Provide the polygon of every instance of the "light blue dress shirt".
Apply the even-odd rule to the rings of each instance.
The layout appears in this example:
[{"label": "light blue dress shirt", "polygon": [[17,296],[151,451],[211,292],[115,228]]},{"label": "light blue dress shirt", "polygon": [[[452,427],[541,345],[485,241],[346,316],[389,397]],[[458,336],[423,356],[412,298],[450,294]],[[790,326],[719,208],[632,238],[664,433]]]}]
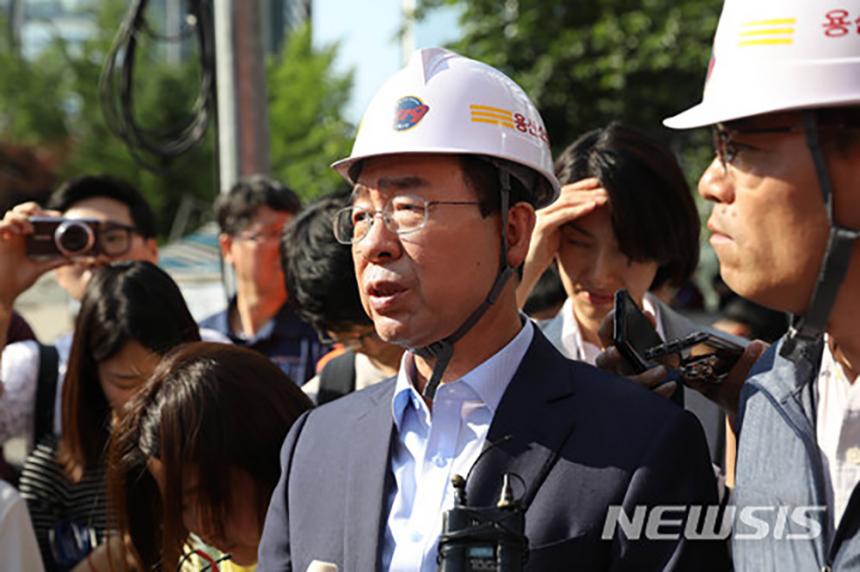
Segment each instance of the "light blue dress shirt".
[{"label": "light blue dress shirt", "polygon": [[436,558],[443,513],[453,507],[454,497],[450,482],[451,477],[456,474],[466,476],[483,448],[491,422],[502,397],[533,339],[534,332],[532,322],[527,318],[519,333],[500,351],[461,378],[440,386],[433,402],[432,414],[414,386],[414,368],[413,353],[407,352],[402,360],[392,400],[392,414],[397,433],[391,457],[391,467],[395,481],[391,508],[387,519],[382,554],[382,569],[392,572],[433,572],[437,570]]}]

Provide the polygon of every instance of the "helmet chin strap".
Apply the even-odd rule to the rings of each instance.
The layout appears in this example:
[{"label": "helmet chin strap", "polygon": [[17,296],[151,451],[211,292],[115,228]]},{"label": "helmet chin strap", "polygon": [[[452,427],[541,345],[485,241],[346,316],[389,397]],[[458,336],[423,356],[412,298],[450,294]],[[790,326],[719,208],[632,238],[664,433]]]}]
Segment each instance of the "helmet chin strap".
[{"label": "helmet chin strap", "polygon": [[501,186],[500,199],[501,223],[501,238],[500,269],[490,290],[485,299],[452,334],[440,340],[423,347],[411,349],[415,354],[427,360],[436,359],[431,376],[424,388],[423,395],[428,401],[432,401],[446,369],[453,356],[454,344],[470,331],[497,299],[514,270],[507,261],[508,248],[507,233],[508,213],[510,201],[510,173],[504,168],[499,169]]},{"label": "helmet chin strap", "polygon": [[824,333],[840,287],[848,269],[854,243],[860,236],[860,230],[847,228],[839,225],[835,222],[832,186],[824,155],[819,142],[816,116],[814,110],[805,110],[803,114],[804,129],[807,143],[811,153],[831,228],[826,249],[814,291],[805,313],[799,316],[793,316],[787,336],[781,348],[780,355],[793,361],[803,357],[812,360],[811,353]]}]

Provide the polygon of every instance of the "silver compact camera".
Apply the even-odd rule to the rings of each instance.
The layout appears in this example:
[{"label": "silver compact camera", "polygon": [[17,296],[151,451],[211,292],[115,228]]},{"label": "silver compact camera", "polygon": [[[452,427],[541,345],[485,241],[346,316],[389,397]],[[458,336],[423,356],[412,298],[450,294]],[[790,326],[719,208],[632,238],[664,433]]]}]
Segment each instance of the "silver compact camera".
[{"label": "silver compact camera", "polygon": [[95,219],[71,219],[56,217],[35,216],[30,218],[34,232],[26,237],[26,251],[28,256],[32,258],[52,258],[63,257],[70,258],[77,257],[96,256],[103,253],[100,237],[102,222]]}]

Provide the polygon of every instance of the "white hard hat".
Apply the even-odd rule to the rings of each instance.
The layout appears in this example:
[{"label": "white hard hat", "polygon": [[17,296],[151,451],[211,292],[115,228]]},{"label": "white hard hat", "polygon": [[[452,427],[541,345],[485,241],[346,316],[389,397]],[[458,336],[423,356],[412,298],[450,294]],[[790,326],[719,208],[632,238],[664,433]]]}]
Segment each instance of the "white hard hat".
[{"label": "white hard hat", "polygon": [[368,107],[361,122],[350,157],[336,162],[332,166],[351,183],[350,169],[358,161],[377,156],[407,153],[459,154],[478,155],[504,160],[526,167],[539,175],[529,190],[537,208],[549,204],[559,195],[559,184],[553,172],[552,156],[545,127],[537,109],[521,88],[503,73],[488,65],[440,48],[416,50],[407,66],[390,78],[375,95]]},{"label": "white hard hat", "polygon": [[663,122],[666,126],[679,129],[697,127],[778,111],[854,105],[860,103],[860,0],[847,0],[834,4],[802,0],[726,0],[717,30],[702,102],[690,109]]}]

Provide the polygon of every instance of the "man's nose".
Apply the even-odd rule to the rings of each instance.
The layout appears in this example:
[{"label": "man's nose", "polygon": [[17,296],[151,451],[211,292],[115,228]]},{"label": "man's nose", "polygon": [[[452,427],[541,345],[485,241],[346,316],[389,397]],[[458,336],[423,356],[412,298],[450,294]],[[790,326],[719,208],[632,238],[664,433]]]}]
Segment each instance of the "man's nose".
[{"label": "man's nose", "polygon": [[715,158],[702,175],[699,181],[698,190],[700,196],[709,201],[717,203],[731,203],[734,199],[734,188],[730,177],[726,169],[718,158]]},{"label": "man's nose", "polygon": [[381,213],[375,213],[374,218],[367,235],[353,244],[353,252],[355,256],[359,256],[371,261],[377,261],[383,259],[395,259],[400,256],[402,249],[402,245],[396,232],[392,231],[384,222],[384,215]]}]

